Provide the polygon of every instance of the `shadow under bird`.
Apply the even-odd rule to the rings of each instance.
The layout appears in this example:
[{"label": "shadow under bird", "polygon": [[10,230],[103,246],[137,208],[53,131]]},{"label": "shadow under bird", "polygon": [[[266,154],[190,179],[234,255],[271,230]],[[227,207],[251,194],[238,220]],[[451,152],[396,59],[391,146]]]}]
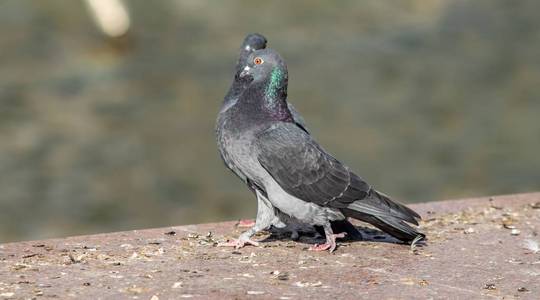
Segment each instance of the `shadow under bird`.
[{"label": "shadow under bird", "polygon": [[299,224],[322,227],[327,241],[309,248],[316,251],[328,250],[332,253],[336,247],[336,238],[342,238],[346,235],[360,235],[346,219],[350,217],[369,223],[400,240],[413,243],[425,237],[407,223],[418,225],[419,214],[379,192],[322,148],[309,133],[301,116],[287,101],[288,72],[285,62],[277,52],[266,48],[266,39],[258,33],[246,36],[237,66],[235,78],[218,115],[216,132],[219,152],[227,167],[240,177],[257,196],[258,208],[255,224],[238,238],[220,245],[242,247],[247,244],[259,245],[250,238],[257,232],[273,226],[280,228]]}]

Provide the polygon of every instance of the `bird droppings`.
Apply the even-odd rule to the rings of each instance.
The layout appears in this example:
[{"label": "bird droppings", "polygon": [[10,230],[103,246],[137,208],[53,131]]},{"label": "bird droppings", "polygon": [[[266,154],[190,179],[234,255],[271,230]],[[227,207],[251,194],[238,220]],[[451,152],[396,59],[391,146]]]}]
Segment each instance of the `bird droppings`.
[{"label": "bird droppings", "polygon": [[144,293],[142,292],[146,290],[146,289],[139,287],[135,285],[134,286],[126,288],[126,292],[135,294],[139,294]]},{"label": "bird droppings", "polygon": [[9,298],[7,297],[12,297],[16,294],[13,292],[3,292],[5,293],[0,293],[0,297],[4,297]]},{"label": "bird droppings", "polygon": [[416,280],[413,278],[408,277],[406,278],[401,278],[400,280],[401,284],[408,285],[414,285],[416,284]]},{"label": "bird droppings", "polygon": [[247,294],[250,295],[262,295],[266,293],[263,291],[247,291]]},{"label": "bird droppings", "polygon": [[[153,295],[161,299],[190,298],[262,298],[267,299],[334,298],[345,299],[370,298],[481,298],[485,295],[515,295],[528,296],[540,293],[537,281],[540,274],[540,261],[537,236],[540,226],[540,213],[530,204],[540,202],[540,194],[496,197],[491,202],[486,199],[423,204],[414,207],[420,212],[431,211],[420,225],[421,230],[427,234],[428,241],[415,246],[413,254],[407,245],[399,244],[390,239],[374,239],[380,233],[371,227],[359,227],[366,239],[362,241],[341,242],[342,246],[333,254],[302,251],[302,248],[318,241],[314,236],[301,235],[299,241],[288,241],[290,235],[272,231],[259,235],[258,239],[264,247],[248,247],[233,251],[215,246],[214,241],[229,236],[235,236],[242,230],[234,226],[235,222],[135,231],[34,242],[0,244],[0,299],[36,299],[49,297],[83,299],[152,299]],[[512,236],[510,226],[521,231],[520,236]],[[463,234],[468,228],[473,228],[475,233]],[[401,287],[398,296],[395,289],[396,284]],[[172,230],[176,235],[163,235]],[[259,296],[247,292],[263,292]]]},{"label": "bird droppings", "polygon": [[524,248],[530,251],[534,254],[535,254],[540,252],[540,243],[534,240],[530,239],[525,239],[527,240],[524,240]]},{"label": "bird droppings", "polygon": [[289,280],[289,274],[286,272],[281,272],[276,270],[276,271],[271,272],[272,278],[283,281]]},{"label": "bird droppings", "polygon": [[321,281],[313,282],[297,281],[299,282],[295,282],[294,285],[295,286],[303,288],[306,287],[321,287],[323,285]]},{"label": "bird droppings", "polygon": [[463,231],[465,234],[470,234],[475,233],[475,229],[471,227],[470,227]]}]

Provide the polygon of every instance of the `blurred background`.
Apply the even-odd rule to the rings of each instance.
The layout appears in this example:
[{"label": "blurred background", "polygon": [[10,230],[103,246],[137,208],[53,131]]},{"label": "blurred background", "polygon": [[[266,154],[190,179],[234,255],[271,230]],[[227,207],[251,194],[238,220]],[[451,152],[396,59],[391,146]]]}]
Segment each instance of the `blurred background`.
[{"label": "blurred background", "polygon": [[256,201],[244,185],[224,167],[217,152],[214,134],[215,117],[230,84],[241,41],[248,32],[260,32],[268,38],[269,46],[281,52],[289,66],[289,99],[304,116],[313,135],[330,151],[379,189],[406,203],[465,197],[540,190],[540,2],[492,0],[456,1],[411,0],[407,1],[343,1],[337,4],[325,1],[144,1],[13,0],[0,2],[0,242],[255,217]]}]

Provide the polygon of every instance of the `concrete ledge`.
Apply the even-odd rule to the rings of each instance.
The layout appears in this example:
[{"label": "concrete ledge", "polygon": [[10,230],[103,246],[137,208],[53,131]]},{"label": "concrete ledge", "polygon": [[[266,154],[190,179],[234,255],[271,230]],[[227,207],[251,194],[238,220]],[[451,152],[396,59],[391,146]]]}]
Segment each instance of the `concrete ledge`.
[{"label": "concrete ledge", "polygon": [[527,194],[437,202],[412,205],[424,218],[421,227],[429,239],[426,245],[412,251],[407,245],[395,244],[372,229],[364,229],[369,241],[343,242],[334,254],[307,252],[308,243],[315,242],[309,237],[302,237],[299,242],[271,237],[260,247],[248,247],[238,250],[215,247],[215,242],[240,233],[233,222],[184,226],[47,240],[4,244],[0,245],[0,299],[43,299],[47,298],[108,299],[248,298],[271,299],[337,298],[342,299],[375,298],[424,299],[429,298],[452,299],[512,298],[537,299],[540,294],[540,252],[538,248],[540,224],[540,193]]}]

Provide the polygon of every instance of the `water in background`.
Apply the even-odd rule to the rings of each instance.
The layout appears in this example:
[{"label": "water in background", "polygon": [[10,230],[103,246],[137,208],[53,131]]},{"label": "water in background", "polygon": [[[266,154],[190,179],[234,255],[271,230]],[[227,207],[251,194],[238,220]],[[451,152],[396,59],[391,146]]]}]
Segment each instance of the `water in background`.
[{"label": "water in background", "polygon": [[5,241],[223,220],[254,216],[256,204],[251,193],[223,166],[216,149],[213,128],[219,105],[230,83],[239,46],[246,32],[261,32],[269,38],[269,46],[278,50],[287,61],[290,75],[289,98],[306,118],[309,128],[323,146],[381,190],[407,203],[470,196],[531,191],[540,189],[540,2],[536,1],[376,1],[342,1],[339,6],[327,1],[274,1],[263,4],[250,1],[126,1],[131,17],[129,36],[113,40],[103,35],[93,22],[83,2],[66,0],[33,1],[20,0],[0,2],[0,241]]}]

